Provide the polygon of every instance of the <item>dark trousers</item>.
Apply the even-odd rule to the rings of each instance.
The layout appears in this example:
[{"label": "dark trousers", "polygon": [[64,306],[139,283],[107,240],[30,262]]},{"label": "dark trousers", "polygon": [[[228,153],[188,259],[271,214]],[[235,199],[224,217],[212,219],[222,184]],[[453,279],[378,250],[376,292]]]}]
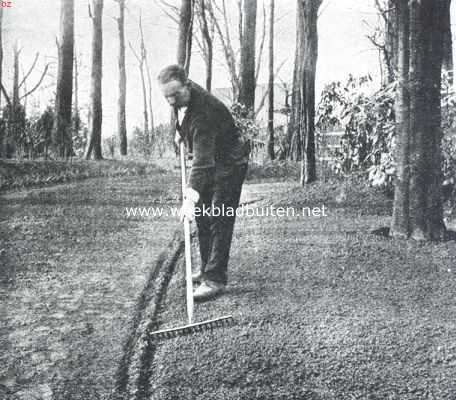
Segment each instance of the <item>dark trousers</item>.
[{"label": "dark trousers", "polygon": [[[200,215],[196,217],[202,266],[203,279],[207,279],[218,283],[227,284],[227,269],[232,238],[236,214],[232,215],[226,215],[214,216]],[[229,210],[227,209],[231,208],[235,211],[238,206],[242,187],[247,170],[247,164],[243,164],[234,167],[233,173],[207,190],[200,194],[201,198],[198,205],[201,209],[204,206],[210,208],[212,204],[214,208]]]}]

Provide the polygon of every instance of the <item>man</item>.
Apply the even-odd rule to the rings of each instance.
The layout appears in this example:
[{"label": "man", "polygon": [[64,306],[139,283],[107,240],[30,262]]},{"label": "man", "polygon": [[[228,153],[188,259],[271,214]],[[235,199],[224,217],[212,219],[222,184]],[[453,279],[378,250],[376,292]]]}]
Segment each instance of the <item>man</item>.
[{"label": "man", "polygon": [[[179,136],[175,140],[183,139],[188,151],[193,153],[193,162],[187,187],[185,191],[181,214],[192,222],[195,218],[195,207],[202,211],[203,207],[223,209],[236,209],[239,204],[242,185],[246,174],[250,149],[248,143],[241,135],[230,112],[222,102],[205,90],[187,78],[184,69],[176,65],[170,65],[160,72],[158,79],[163,94],[176,113],[181,113],[176,124]],[[235,219],[235,214],[207,216],[199,212],[196,218],[202,264],[202,269],[193,275],[194,282],[201,282],[194,292],[194,299],[200,301],[215,297],[223,292],[227,283],[227,267]]]}]

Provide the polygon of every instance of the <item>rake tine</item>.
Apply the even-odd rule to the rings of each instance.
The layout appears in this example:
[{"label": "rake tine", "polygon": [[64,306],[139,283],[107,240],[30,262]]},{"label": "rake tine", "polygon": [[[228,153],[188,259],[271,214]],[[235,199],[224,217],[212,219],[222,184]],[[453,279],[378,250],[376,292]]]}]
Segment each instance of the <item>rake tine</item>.
[{"label": "rake tine", "polygon": [[173,338],[190,334],[197,332],[212,331],[216,328],[227,326],[233,322],[233,316],[225,316],[217,319],[204,321],[183,326],[179,327],[161,330],[149,333],[150,337],[158,340],[164,338]]}]

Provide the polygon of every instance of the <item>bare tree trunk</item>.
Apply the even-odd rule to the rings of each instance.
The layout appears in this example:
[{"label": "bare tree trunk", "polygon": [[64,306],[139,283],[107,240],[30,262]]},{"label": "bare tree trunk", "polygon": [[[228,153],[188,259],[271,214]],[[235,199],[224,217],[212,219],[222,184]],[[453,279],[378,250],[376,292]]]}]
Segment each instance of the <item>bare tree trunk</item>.
[{"label": "bare tree trunk", "polygon": [[442,5],[444,14],[442,26],[443,30],[444,30],[443,35],[443,70],[449,74],[450,80],[453,83],[453,69],[454,71],[453,62],[453,46],[451,24],[451,13],[450,15],[451,0],[442,0]]},{"label": "bare tree trunk", "polygon": [[[3,39],[2,35],[3,31],[3,9],[4,8],[0,7],[0,87],[3,87]],[[6,157],[6,124],[2,119],[0,129],[0,158]],[[1,109],[1,105],[2,93],[0,90],[0,111]]]},{"label": "bare tree trunk", "polygon": [[291,111],[287,129],[286,156],[291,160],[299,160],[301,155],[300,152],[301,148],[300,144],[296,147],[296,139],[299,138],[298,134],[299,130],[300,114],[301,111],[300,98],[299,71],[300,55],[301,50],[298,41],[301,36],[300,30],[302,30],[299,13],[297,13],[296,22],[296,41],[292,88],[291,95]]},{"label": "bare tree trunk", "polygon": [[182,0],[180,9],[179,18],[179,32],[178,36],[177,59],[177,63],[183,67],[188,74],[190,66],[192,39],[193,17],[193,0]]},{"label": "bare tree trunk", "polygon": [[255,93],[255,48],[256,26],[257,0],[244,0],[243,7],[244,7],[243,30],[242,34],[243,38],[243,43],[241,47],[240,81],[240,86],[238,102],[245,106],[245,111],[247,114],[254,111]]},{"label": "bare tree trunk", "polygon": [[78,95],[79,91],[78,78],[78,59],[76,53],[74,56],[74,113],[75,115],[79,115],[79,102]]},{"label": "bare tree trunk", "polygon": [[71,129],[73,78],[74,35],[74,0],[61,0],[60,30],[59,57],[59,62],[55,106],[55,117],[53,131],[53,145],[55,154],[61,158],[68,158],[72,152],[72,140]]},{"label": "bare tree trunk", "polygon": [[206,80],[206,88],[209,92],[211,91],[212,81],[213,54],[213,42],[212,37],[209,31],[207,17],[206,0],[201,0],[200,7],[200,19],[201,31],[203,39],[205,46],[205,52]]},{"label": "bare tree trunk", "polygon": [[16,40],[14,47],[13,73],[13,94],[12,99],[13,109],[17,109],[16,108],[19,104],[19,57],[20,51],[18,47],[18,43]]},{"label": "bare tree trunk", "polygon": [[393,82],[396,78],[396,68],[395,68],[398,64],[398,30],[395,9],[394,0],[388,0],[387,6],[388,8],[386,12],[385,20],[386,26],[386,31],[385,48],[384,57],[387,68],[387,79],[385,83],[389,84]]},{"label": "bare tree trunk", "polygon": [[270,159],[273,160],[275,159],[274,145],[274,5],[275,7],[274,0],[270,0],[269,39],[269,80],[268,84],[269,90],[268,101],[268,132],[269,136],[268,147],[268,154]]},{"label": "bare tree trunk", "polygon": [[301,185],[310,183],[316,180],[315,130],[315,87],[316,65],[318,54],[318,35],[317,28],[318,10],[321,4],[321,0],[298,0],[298,10],[303,28],[300,32],[302,36],[299,38],[298,43],[301,49],[300,54],[301,58],[299,61],[300,68],[299,72],[300,94],[300,102],[301,108],[299,128],[302,149],[301,170]]},{"label": "bare tree trunk", "polygon": [[102,22],[103,0],[93,0],[93,15],[91,16],[92,22],[92,54],[91,77],[91,92],[90,101],[91,99],[90,110],[89,139],[85,157],[87,159],[92,158],[98,161],[102,159],[101,141],[102,115],[102,42],[103,38],[102,31]]},{"label": "bare tree trunk", "polygon": [[20,135],[19,118],[20,109],[19,92],[19,59],[20,51],[18,47],[18,42],[16,41],[14,46],[13,67],[13,90],[12,103],[10,108],[8,111],[8,125],[7,136],[9,137],[9,141],[13,140],[16,148],[16,152],[21,153],[20,144],[18,141]]},{"label": "bare tree trunk", "polygon": [[390,235],[399,238],[406,238],[409,234],[409,183],[410,179],[409,162],[409,148],[410,114],[409,75],[410,42],[409,41],[410,34],[409,23],[409,11],[407,5],[402,1],[397,1],[396,10],[396,15],[398,31],[398,77],[399,85],[397,91],[395,106],[396,118],[396,134],[398,138],[398,143],[396,151],[396,162],[397,170],[395,184],[393,212]]},{"label": "bare tree trunk", "polygon": [[150,69],[148,63],[147,53],[145,53],[145,67],[147,75],[148,87],[148,102],[150,122],[150,126],[149,130],[151,138],[151,142],[155,141],[154,140],[154,117],[152,105],[152,82],[150,73]]},{"label": "bare tree trunk", "polygon": [[[238,73],[237,73],[235,53],[231,44],[231,40],[229,32],[228,20],[226,12],[225,1],[222,0],[222,15],[225,27],[225,34],[223,32],[218,19],[215,14],[212,2],[206,3],[211,21],[214,26],[222,46],[226,62],[230,77],[232,92],[232,97],[233,101],[237,100],[239,96],[240,79]],[[242,27],[240,27],[239,34],[242,38]],[[240,16],[242,16],[242,12],[240,10]]]},{"label": "bare tree trunk", "polygon": [[126,80],[125,57],[125,35],[124,31],[125,11],[125,0],[119,0],[119,17],[117,18],[119,41],[119,57],[118,61],[119,67],[119,87],[118,110],[118,131],[120,150],[120,155],[124,156],[127,155],[127,141],[126,118]]},{"label": "bare tree trunk", "polygon": [[74,60],[74,103],[73,107],[72,128],[75,135],[79,136],[81,127],[81,123],[79,105],[79,92],[78,59],[75,53]]},{"label": "bare tree trunk", "polygon": [[[3,86],[3,9],[4,8],[0,7],[0,86]],[[0,109],[1,107],[2,93],[0,90]],[[1,156],[1,147],[0,148],[0,158]],[[2,145],[1,140],[0,142],[0,146],[3,146]]]},{"label": "bare tree trunk", "polygon": [[[403,159],[398,169],[398,183],[395,189],[395,199],[391,235],[401,237],[409,235],[416,240],[438,240],[443,238],[445,233],[441,190],[443,178],[441,166],[442,162],[441,143],[442,138],[440,94],[441,82],[441,71],[443,59],[443,36],[442,23],[448,11],[443,3],[430,0],[413,1],[397,0],[401,10],[408,9],[410,20],[410,62],[409,76],[410,92],[410,125],[408,129],[408,142],[402,134],[398,150]],[[398,120],[406,122],[402,125],[406,130],[407,107],[397,108],[401,113]],[[408,159],[410,167],[410,179],[407,192],[407,163],[407,144],[409,149]],[[409,218],[407,222],[406,200],[409,196]],[[404,26],[400,26],[401,33],[405,31]],[[401,17],[402,25],[404,21]]]}]

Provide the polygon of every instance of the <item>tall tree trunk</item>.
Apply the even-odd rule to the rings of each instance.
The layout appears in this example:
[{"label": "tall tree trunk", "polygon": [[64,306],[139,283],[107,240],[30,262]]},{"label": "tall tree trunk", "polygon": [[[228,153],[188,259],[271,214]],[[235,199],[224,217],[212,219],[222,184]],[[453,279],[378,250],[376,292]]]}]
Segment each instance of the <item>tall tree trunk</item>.
[{"label": "tall tree trunk", "polygon": [[383,83],[389,84],[393,82],[396,78],[396,67],[398,64],[398,31],[394,0],[388,0],[386,13],[385,18],[386,31],[384,56],[385,62],[387,69],[386,80],[387,81]]},{"label": "tall tree trunk", "polygon": [[120,149],[120,155],[124,156],[127,155],[127,141],[126,118],[126,80],[125,57],[125,35],[124,31],[125,11],[125,0],[119,0],[119,17],[117,18],[119,41],[119,57],[118,61],[119,69],[119,87],[118,110],[118,133]]},{"label": "tall tree trunk", "polygon": [[92,22],[92,54],[91,77],[90,113],[89,134],[89,139],[85,157],[89,160],[92,156],[95,160],[102,160],[101,140],[102,116],[102,42],[103,38],[102,31],[102,22],[103,0],[93,0],[93,15],[91,16]]},{"label": "tall tree trunk", "polygon": [[72,152],[72,138],[71,129],[72,123],[71,119],[72,115],[73,75],[74,39],[74,0],[61,0],[60,28],[59,55],[59,62],[55,106],[55,117],[53,129],[53,146],[55,154],[61,158],[66,158],[70,156]]},{"label": "tall tree trunk", "polygon": [[182,0],[180,9],[179,18],[180,22],[179,23],[178,46],[177,51],[177,63],[183,67],[188,75],[190,65],[192,42],[193,16],[193,8],[194,4],[193,0]]},{"label": "tall tree trunk", "polygon": [[[3,86],[3,39],[2,35],[3,31],[3,9],[4,8],[0,7],[0,88]],[[3,122],[3,115],[0,114],[1,119],[0,126],[0,158],[6,157],[6,125],[4,120]],[[2,93],[1,88],[0,90],[0,111],[1,109],[1,105]]]},{"label": "tall tree trunk", "polygon": [[[0,87],[4,86],[3,85],[3,9],[4,8],[0,7]],[[1,107],[2,93],[0,89],[0,109]],[[0,143],[0,147],[2,145],[1,141]],[[1,152],[1,147],[0,150]],[[1,153],[0,156],[1,158]]]},{"label": "tall tree trunk", "polygon": [[81,126],[80,114],[79,109],[79,97],[78,99],[79,92],[78,59],[75,53],[74,60],[74,103],[73,107],[72,128],[75,135],[79,136]]},{"label": "tall tree trunk", "polygon": [[301,53],[300,41],[302,26],[299,13],[297,13],[296,20],[296,35],[295,52],[291,98],[291,110],[287,130],[286,152],[287,156],[290,160],[299,160],[301,156],[301,146],[299,140],[299,128],[301,108],[300,88],[299,77]]},{"label": "tall tree trunk", "polygon": [[275,159],[274,145],[274,5],[275,7],[274,0],[270,0],[269,39],[269,78],[268,85],[269,89],[268,98],[268,133],[269,137],[268,144],[268,154],[270,159],[273,160]]},{"label": "tall tree trunk", "polygon": [[[409,56],[409,76],[410,94],[408,142],[402,134],[398,151],[402,158],[398,171],[391,234],[396,237],[409,235],[416,240],[441,240],[445,233],[441,192],[442,178],[442,164],[441,141],[442,140],[440,95],[441,81],[441,72],[443,57],[443,37],[442,22],[447,11],[443,3],[432,0],[411,1],[397,0],[401,10],[407,9],[410,17]],[[407,129],[407,107],[398,108],[403,129]],[[407,192],[407,163],[407,144],[408,146],[408,159],[410,167],[410,179]],[[407,217],[406,203],[407,195],[409,199],[408,222]],[[401,32],[405,31],[403,17],[401,20]]]},{"label": "tall tree trunk", "polygon": [[142,17],[140,13],[139,25],[141,41],[140,44],[140,58],[139,63],[141,79],[142,84],[143,98],[144,131],[145,145],[145,153],[148,158],[151,152],[150,143],[149,120],[147,99],[148,99],[146,87],[146,79],[144,71],[145,67],[146,57],[146,51],[143,32],[142,25]]},{"label": "tall tree trunk", "polygon": [[442,10],[444,14],[443,18],[442,27],[444,31],[443,34],[443,63],[442,67],[444,71],[448,72],[451,83],[453,80],[453,50],[453,46],[451,24],[451,16],[450,14],[451,0],[442,0]]},{"label": "tall tree trunk", "polygon": [[398,30],[398,62],[397,66],[398,76],[398,86],[395,105],[396,119],[396,134],[398,138],[398,143],[395,156],[396,158],[397,172],[395,182],[393,213],[390,235],[394,237],[403,238],[408,237],[409,231],[409,152],[410,110],[409,79],[410,37],[409,20],[409,11],[407,5],[402,1],[398,1],[396,5],[396,18]]},{"label": "tall tree trunk", "polygon": [[255,50],[256,26],[257,0],[244,0],[243,7],[243,30],[242,34],[243,42],[241,48],[240,81],[240,86],[238,102],[245,106],[246,115],[254,111],[255,93]]},{"label": "tall tree trunk", "polygon": [[213,41],[208,26],[207,17],[206,0],[201,0],[201,31],[206,50],[205,64],[206,68],[206,90],[210,92],[211,91],[212,81],[213,56]]},{"label": "tall tree trunk", "polygon": [[154,117],[152,105],[152,82],[149,65],[148,62],[147,53],[145,53],[145,67],[147,76],[148,88],[148,102],[150,122],[150,126],[149,130],[151,138],[151,142],[155,141],[154,140]]},{"label": "tall tree trunk", "polygon": [[299,64],[300,102],[301,108],[299,128],[302,149],[301,168],[301,185],[310,183],[316,180],[315,128],[315,87],[316,65],[318,54],[318,35],[317,28],[318,10],[321,4],[321,0],[298,0],[298,11],[303,29],[300,31],[301,35],[297,43],[301,49]]},{"label": "tall tree trunk", "polygon": [[19,55],[20,51],[18,47],[19,46],[17,40],[15,43],[13,53],[14,51],[13,66],[13,94],[12,99],[13,109],[17,109],[16,108],[19,104]]},{"label": "tall tree trunk", "polygon": [[17,40],[16,40],[14,45],[13,56],[13,89],[12,102],[11,106],[8,111],[8,121],[7,136],[9,142],[13,141],[16,151],[20,155],[21,152],[19,140],[20,135],[19,116],[21,109],[19,98],[19,56],[20,52],[19,47]]}]

